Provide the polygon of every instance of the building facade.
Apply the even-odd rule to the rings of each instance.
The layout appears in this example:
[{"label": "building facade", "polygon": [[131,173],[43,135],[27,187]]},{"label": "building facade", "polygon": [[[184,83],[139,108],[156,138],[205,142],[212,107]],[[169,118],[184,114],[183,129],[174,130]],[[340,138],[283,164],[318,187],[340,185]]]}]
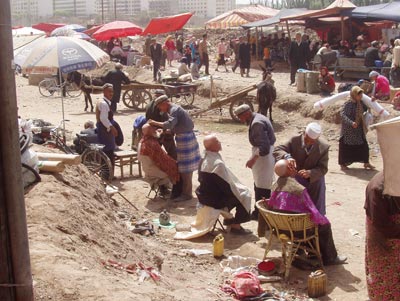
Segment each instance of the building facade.
[{"label": "building facade", "polygon": [[236,7],[236,0],[178,0],[179,10],[181,12],[195,12],[197,16],[205,18],[211,18],[233,9]]},{"label": "building facade", "polygon": [[78,17],[83,17],[90,16],[96,14],[95,7],[95,0],[53,0],[53,10],[55,15],[62,15]]},{"label": "building facade", "polygon": [[53,15],[53,0],[11,0],[10,5],[11,3],[11,14],[13,20],[18,20],[20,25],[30,25],[35,22],[41,17],[47,17]]}]

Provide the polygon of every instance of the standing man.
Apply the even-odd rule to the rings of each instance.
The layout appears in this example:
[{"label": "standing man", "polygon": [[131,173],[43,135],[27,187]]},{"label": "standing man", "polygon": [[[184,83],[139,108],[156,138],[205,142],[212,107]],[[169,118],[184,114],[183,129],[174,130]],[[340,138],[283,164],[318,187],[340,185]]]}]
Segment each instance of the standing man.
[{"label": "standing man", "polygon": [[[145,114],[146,120],[152,120],[163,123],[163,122],[168,121],[169,118],[167,113],[161,112],[158,108],[156,104],[157,100],[160,96],[166,96],[165,91],[161,89],[157,89],[154,93],[155,97],[146,107],[146,112]],[[174,133],[169,130],[164,130],[160,137],[160,142],[164,147],[168,155],[177,161],[177,156],[176,147],[174,139]]]},{"label": "standing man", "polygon": [[193,171],[197,170],[200,158],[199,146],[193,131],[194,125],[188,113],[181,107],[175,104],[171,103],[166,95],[158,97],[155,104],[160,111],[169,115],[169,119],[164,122],[159,122],[151,119],[148,121],[150,125],[158,127],[167,130],[173,131],[175,134],[178,167],[182,184],[182,193],[180,197],[175,198],[175,201],[184,201],[192,199],[192,177]]},{"label": "standing man", "polygon": [[323,140],[320,137],[322,131],[321,126],[317,123],[313,122],[308,124],[304,133],[293,137],[287,143],[277,146],[273,154],[276,160],[288,159],[290,168],[297,170],[296,180],[306,188],[311,198],[318,210],[322,215],[326,215],[325,198],[325,193],[326,189],[325,184],[325,175],[328,170],[328,163],[329,159],[328,155],[330,146]]},{"label": "standing man", "polygon": [[144,52],[146,56],[150,56],[150,47],[152,42],[152,38],[151,38],[150,34],[147,34],[145,41],[144,48]]},{"label": "standing man", "polygon": [[[243,104],[235,109],[235,113],[242,123],[249,125],[249,140],[252,147],[252,153],[251,158],[247,161],[246,166],[252,170],[254,181],[255,200],[258,201],[264,198],[268,199],[270,197],[272,184],[274,175],[274,164],[275,162],[272,154],[274,149],[274,144],[276,140],[273,128],[271,122],[263,115],[252,112],[250,108],[247,104]],[[255,206],[255,210],[252,212],[251,217],[254,220],[258,220],[258,210]]]},{"label": "standing man", "polygon": [[96,122],[98,141],[99,143],[104,145],[103,151],[110,159],[114,168],[114,151],[116,147],[115,139],[118,135],[118,131],[113,125],[113,112],[111,109],[111,100],[113,97],[114,92],[113,89],[113,85],[107,82],[103,87],[103,100],[98,103],[96,107]]},{"label": "standing man", "polygon": [[124,66],[120,63],[116,63],[115,66],[115,70],[109,71],[105,77],[104,79],[105,83],[109,83],[113,85],[114,94],[111,100],[111,110],[115,113],[117,109],[117,103],[119,103],[121,94],[121,85],[122,83],[129,84],[130,82],[129,78],[128,78],[122,70]]},{"label": "standing man", "polygon": [[200,60],[199,71],[204,64],[205,67],[205,74],[208,75],[209,75],[209,60],[208,51],[207,38],[207,34],[203,34],[203,39],[199,44],[199,50]]},{"label": "standing man", "polygon": [[151,40],[150,53],[151,59],[153,62],[153,81],[157,82],[157,75],[160,69],[162,57],[162,47],[160,43],[157,43],[156,39],[154,38],[152,39]]},{"label": "standing man", "polygon": [[288,85],[292,85],[295,83],[295,79],[296,73],[299,68],[306,69],[307,69],[307,62],[309,55],[309,48],[307,43],[306,42],[302,42],[302,37],[301,33],[297,32],[295,37],[295,41],[292,41],[289,48],[289,55],[288,55],[290,66],[290,84]]},{"label": "standing man", "polygon": [[249,44],[247,39],[243,38],[241,43],[239,46],[239,51],[240,71],[242,77],[243,77],[246,69],[246,77],[249,77],[249,73],[251,61],[251,49],[250,44]]}]

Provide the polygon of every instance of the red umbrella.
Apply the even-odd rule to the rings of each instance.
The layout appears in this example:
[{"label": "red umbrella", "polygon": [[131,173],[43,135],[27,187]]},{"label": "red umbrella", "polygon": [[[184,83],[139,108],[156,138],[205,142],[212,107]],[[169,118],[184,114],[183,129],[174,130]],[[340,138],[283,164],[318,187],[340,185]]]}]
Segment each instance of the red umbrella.
[{"label": "red umbrella", "polygon": [[33,27],[32,28],[44,31],[49,33],[53,31],[55,29],[67,25],[65,24],[47,23],[39,23],[31,26]]},{"label": "red umbrella", "polygon": [[94,33],[99,29],[105,25],[103,24],[99,25],[96,25],[84,31],[84,33],[88,35],[92,35]]},{"label": "red umbrella", "polygon": [[113,37],[117,38],[120,37],[132,36],[136,35],[141,34],[143,30],[142,29],[141,27],[133,23],[126,21],[115,21],[106,24],[99,29],[94,33],[93,34],[93,38],[100,41],[104,41],[108,40]]},{"label": "red umbrella", "polygon": [[144,35],[149,34],[155,35],[158,34],[170,32],[180,30],[188,21],[191,17],[192,17],[193,13],[185,13],[177,15],[156,18],[153,18],[147,26],[142,34]]}]

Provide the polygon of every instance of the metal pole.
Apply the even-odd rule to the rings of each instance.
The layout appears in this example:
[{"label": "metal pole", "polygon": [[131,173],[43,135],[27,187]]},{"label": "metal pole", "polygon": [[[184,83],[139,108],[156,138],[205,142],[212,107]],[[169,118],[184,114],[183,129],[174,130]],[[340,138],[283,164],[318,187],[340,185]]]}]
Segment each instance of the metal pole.
[{"label": "metal pole", "polygon": [[3,127],[0,133],[0,253],[0,300],[33,301],[33,291],[26,218],[25,206],[22,183],[20,150],[19,143],[17,117],[16,88],[12,61],[13,55],[13,48],[11,26],[11,18],[10,1],[2,1],[3,5],[0,11],[0,42],[3,48],[0,54],[0,95],[0,119]]},{"label": "metal pole", "polygon": [[117,0],[114,0],[114,21],[116,21],[117,17],[116,1]]},{"label": "metal pole", "polygon": [[286,26],[288,33],[289,40],[291,41],[291,37],[289,27],[288,20],[286,20]]},{"label": "metal pole", "polygon": [[101,0],[101,12],[102,24],[104,24],[104,0]]}]

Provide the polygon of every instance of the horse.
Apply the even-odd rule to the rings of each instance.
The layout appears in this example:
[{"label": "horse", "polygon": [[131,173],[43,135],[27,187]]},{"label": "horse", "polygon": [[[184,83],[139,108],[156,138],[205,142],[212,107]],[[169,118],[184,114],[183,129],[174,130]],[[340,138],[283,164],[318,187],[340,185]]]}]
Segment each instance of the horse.
[{"label": "horse", "polygon": [[88,104],[90,103],[92,113],[94,111],[94,107],[92,101],[91,94],[99,94],[103,93],[101,88],[105,83],[102,77],[90,77],[80,73],[78,71],[74,71],[70,73],[69,72],[67,79],[68,81],[73,82],[76,84],[83,93],[85,98],[85,107],[84,111],[88,111]]},{"label": "horse", "polygon": [[262,77],[262,82],[257,85],[257,98],[256,98],[258,105],[258,113],[259,113],[267,117],[268,115],[268,111],[269,109],[270,121],[273,122],[272,115],[272,106],[277,97],[276,90],[274,86],[274,80],[272,80],[272,68],[267,69],[260,65],[261,69],[263,70]]}]

